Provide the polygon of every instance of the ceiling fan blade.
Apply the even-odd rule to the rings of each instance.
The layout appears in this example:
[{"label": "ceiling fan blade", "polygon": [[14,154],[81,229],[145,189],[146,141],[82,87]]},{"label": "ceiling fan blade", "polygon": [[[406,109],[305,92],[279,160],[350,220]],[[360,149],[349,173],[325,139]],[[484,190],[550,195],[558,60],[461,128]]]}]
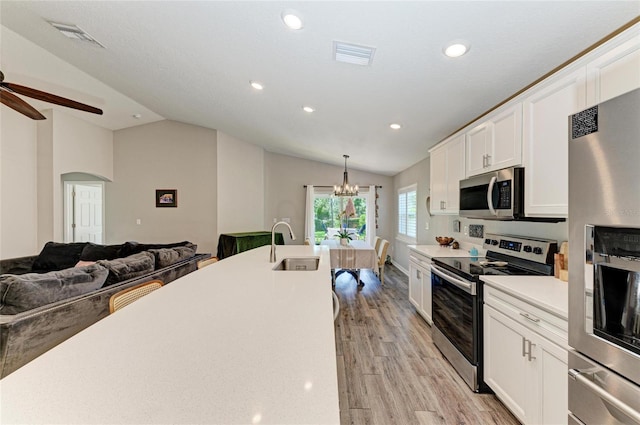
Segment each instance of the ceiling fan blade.
[{"label": "ceiling fan blade", "polygon": [[9,92],[4,90],[0,90],[0,102],[22,114],[35,120],[42,120],[47,119],[35,109],[17,96]]},{"label": "ceiling fan blade", "polygon": [[1,82],[0,85],[16,93],[39,100],[67,107],[101,115],[104,114],[102,110],[88,105],[55,95],[20,85],[5,82]]}]

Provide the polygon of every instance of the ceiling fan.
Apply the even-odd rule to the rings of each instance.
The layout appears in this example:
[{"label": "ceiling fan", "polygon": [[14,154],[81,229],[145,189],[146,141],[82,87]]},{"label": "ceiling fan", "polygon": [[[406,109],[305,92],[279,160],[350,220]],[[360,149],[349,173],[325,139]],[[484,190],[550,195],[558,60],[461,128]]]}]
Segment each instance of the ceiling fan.
[{"label": "ceiling fan", "polygon": [[19,94],[39,100],[100,115],[104,114],[102,110],[88,105],[55,95],[20,85],[4,82],[4,74],[0,70],[0,102],[22,114],[35,120],[42,120],[47,118],[34,108],[13,93]]}]

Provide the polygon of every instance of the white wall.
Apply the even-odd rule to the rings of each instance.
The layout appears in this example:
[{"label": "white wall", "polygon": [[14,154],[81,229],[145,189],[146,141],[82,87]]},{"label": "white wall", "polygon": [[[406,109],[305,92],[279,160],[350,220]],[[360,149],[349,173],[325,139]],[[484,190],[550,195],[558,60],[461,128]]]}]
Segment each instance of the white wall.
[{"label": "white wall", "polygon": [[217,227],[219,233],[257,231],[266,229],[263,217],[264,205],[264,151],[262,147],[247,143],[221,132],[217,132],[217,167],[218,201]]},{"label": "white wall", "polygon": [[106,180],[113,180],[113,132],[89,123],[57,110],[51,111],[46,115],[53,125],[52,139],[53,147],[53,156],[52,173],[50,181],[53,198],[52,218],[53,222],[53,237],[46,237],[42,232],[39,238],[42,246],[47,240],[63,241],[64,237],[63,220],[63,190],[62,175],[68,173],[84,173],[94,175]]},{"label": "white wall", "polygon": [[[303,186],[309,184],[316,186],[341,184],[344,168],[308,160],[273,153],[265,152],[265,200],[264,221],[266,226],[271,227],[274,219],[290,218],[290,223],[298,240],[292,243],[303,244],[306,190]],[[394,234],[393,230],[392,204],[393,178],[381,175],[349,169],[349,179],[350,183],[362,186],[374,184],[383,186],[378,191],[379,218],[377,234],[393,243]],[[288,232],[284,231],[286,243],[290,243]]]},{"label": "white wall", "polygon": [[36,122],[2,105],[0,111],[0,258],[11,258],[32,255],[38,252],[37,237],[38,222],[37,217],[37,163]]},{"label": "white wall", "polygon": [[[198,245],[198,251],[214,253],[217,246],[217,214],[216,131],[204,128],[172,121],[163,121],[116,131],[114,135],[114,180],[106,185],[106,243],[110,244],[133,240],[148,243],[164,243],[188,240]],[[177,189],[177,208],[155,208],[155,189]],[[136,224],[137,219],[141,219],[141,225]]]}]

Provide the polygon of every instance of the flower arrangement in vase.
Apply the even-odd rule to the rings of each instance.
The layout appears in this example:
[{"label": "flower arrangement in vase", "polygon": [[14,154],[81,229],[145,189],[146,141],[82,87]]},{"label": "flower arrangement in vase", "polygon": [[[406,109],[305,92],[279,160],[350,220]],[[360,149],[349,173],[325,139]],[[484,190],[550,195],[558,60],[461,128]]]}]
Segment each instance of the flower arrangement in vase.
[{"label": "flower arrangement in vase", "polygon": [[350,240],[352,240],[352,236],[348,231],[346,228],[342,228],[333,236],[336,236],[340,238],[340,244],[343,245],[348,245]]},{"label": "flower arrangement in vase", "polygon": [[340,230],[334,236],[340,238],[341,245],[348,245],[350,240],[352,240],[352,234],[347,230],[348,224],[348,217],[355,217],[356,213],[354,205],[351,199],[349,199],[345,208],[340,214],[340,217],[342,221]]}]

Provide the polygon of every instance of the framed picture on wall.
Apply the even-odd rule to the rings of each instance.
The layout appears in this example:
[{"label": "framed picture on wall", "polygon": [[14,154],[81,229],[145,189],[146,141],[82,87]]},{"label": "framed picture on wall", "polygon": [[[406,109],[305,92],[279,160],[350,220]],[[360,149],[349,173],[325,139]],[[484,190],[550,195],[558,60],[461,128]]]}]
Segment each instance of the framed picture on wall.
[{"label": "framed picture on wall", "polygon": [[155,193],[156,207],[177,207],[177,189],[156,189]]}]

